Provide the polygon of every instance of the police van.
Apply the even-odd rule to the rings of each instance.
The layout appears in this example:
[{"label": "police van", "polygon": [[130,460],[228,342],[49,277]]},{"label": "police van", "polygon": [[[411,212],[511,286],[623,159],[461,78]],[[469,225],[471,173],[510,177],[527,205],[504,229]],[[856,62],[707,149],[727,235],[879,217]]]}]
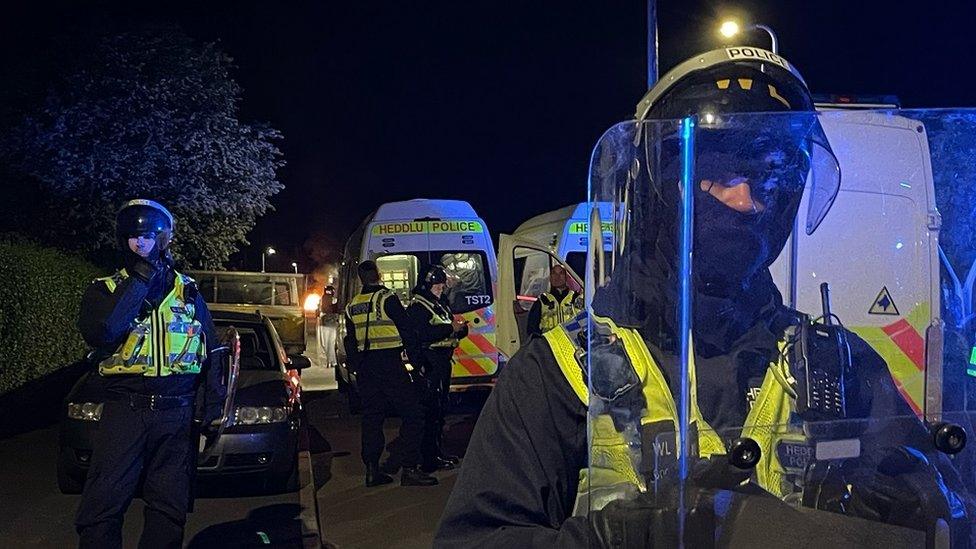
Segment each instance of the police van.
[{"label": "police van", "polygon": [[[418,275],[424,267],[432,263],[442,265],[450,277],[445,292],[453,312],[469,321],[469,335],[461,341],[453,356],[452,391],[491,386],[498,372],[499,354],[496,346],[494,305],[498,272],[494,247],[486,224],[466,201],[452,200],[415,199],[384,204],[364,220],[347,242],[340,271],[340,286],[337,291],[339,307],[343,308],[362,289],[357,274],[357,265],[363,260],[374,260],[378,265],[384,285],[394,291],[405,305],[410,301],[412,289],[417,285]],[[355,378],[345,369],[345,355],[342,339],[346,332],[345,319],[341,317],[337,340],[337,381],[344,390]]]},{"label": "police van", "polygon": [[[942,365],[939,236],[940,218],[936,208],[934,183],[925,128],[921,122],[893,113],[854,110],[841,112],[825,112],[820,119],[842,171],[841,189],[830,211],[813,236],[798,229],[771,269],[786,304],[806,313],[821,311],[820,283],[829,283],[833,311],[847,327],[864,339],[886,360],[899,389],[917,413],[940,406],[938,390],[933,387],[926,395],[925,379],[940,379]],[[585,203],[539,215],[522,224],[513,235],[500,235],[499,243],[498,343],[502,352],[511,356],[526,339],[525,322],[533,294],[544,290],[549,267],[560,262],[570,270],[577,285],[585,271],[585,240],[573,239],[591,215]],[[804,194],[796,227],[805,227],[808,193]],[[606,225],[612,213],[599,206],[599,220]],[[845,270],[846,258],[857,258],[857,271]],[[612,239],[612,232],[602,229],[603,237]]]},{"label": "police van", "polygon": [[[589,208],[587,203],[583,202],[538,215],[524,222],[514,231],[512,236],[546,244],[560,258],[570,265],[576,273],[583,273],[587,255],[589,232]],[[610,203],[598,204],[601,220],[601,229],[605,252],[609,253],[612,248],[612,216]]]}]

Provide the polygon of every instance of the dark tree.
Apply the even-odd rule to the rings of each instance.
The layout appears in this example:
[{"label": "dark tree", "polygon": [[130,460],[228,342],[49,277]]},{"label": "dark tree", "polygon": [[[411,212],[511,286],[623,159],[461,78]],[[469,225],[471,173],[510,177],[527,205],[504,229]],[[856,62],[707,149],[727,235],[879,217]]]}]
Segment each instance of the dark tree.
[{"label": "dark tree", "polygon": [[275,142],[282,135],[266,124],[241,122],[238,115],[241,89],[231,76],[232,60],[214,43],[198,44],[176,29],[159,29],[103,37],[50,89],[42,106],[26,116],[6,140],[6,156],[14,171],[33,181],[41,195],[31,216],[38,221],[24,231],[97,256],[113,248],[114,215],[121,202],[136,197],[152,198],[168,205],[178,222],[174,254],[193,267],[218,268],[245,240],[257,219],[271,208],[270,198],[283,188],[275,172],[285,164]]}]

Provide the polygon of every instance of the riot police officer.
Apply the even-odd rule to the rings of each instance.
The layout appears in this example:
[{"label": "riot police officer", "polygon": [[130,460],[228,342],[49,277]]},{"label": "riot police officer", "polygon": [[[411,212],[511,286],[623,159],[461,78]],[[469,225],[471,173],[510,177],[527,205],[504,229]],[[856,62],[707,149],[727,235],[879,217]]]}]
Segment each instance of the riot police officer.
[{"label": "riot police officer", "polygon": [[362,286],[362,291],[350,301],[345,310],[346,333],[344,343],[349,365],[355,373],[363,405],[361,430],[362,448],[362,459],[366,468],[365,485],[371,487],[390,483],[394,479],[381,471],[379,463],[385,444],[383,426],[388,406],[392,406],[402,420],[399,437],[400,462],[404,468],[401,477],[401,486],[431,486],[437,484],[437,479],[420,470],[420,442],[424,431],[420,396],[403,362],[404,344],[413,340],[404,308],[397,295],[381,284],[380,274],[375,261],[364,261],[358,265],[358,273]]},{"label": "riot police officer", "polygon": [[421,446],[422,466],[425,471],[453,468],[458,462],[457,457],[444,454],[442,447],[444,417],[450,385],[453,352],[460,340],[467,336],[467,322],[454,318],[448,303],[442,297],[448,280],[445,270],[439,265],[430,265],[423,270],[407,311],[410,322],[417,339],[413,348],[408,351],[415,369],[419,369],[423,372],[424,432]]},{"label": "riot police officer", "polygon": [[560,325],[569,322],[583,310],[582,296],[580,292],[568,289],[568,275],[563,265],[555,265],[551,268],[549,278],[551,291],[540,294],[537,300],[530,309],[527,324],[529,333],[539,335]]},{"label": "riot police officer", "polygon": [[[900,395],[883,360],[855,334],[785,307],[769,270],[792,232],[805,186],[809,186],[807,231],[816,229],[839,189],[839,167],[817,118],[809,91],[795,68],[778,55],[754,48],[729,48],[698,55],[664,76],[639,105],[637,120],[616,125],[601,138],[591,168],[592,202],[622,200],[614,221],[615,267],[607,279],[590,272],[595,290],[588,326],[575,332],[561,326],[524,345],[508,364],[481,414],[435,540],[435,547],[487,546],[630,547],[721,546],[730,539],[744,546],[862,546],[906,534],[813,512],[801,513],[784,501],[908,528],[921,527],[965,543],[974,504],[946,457],[934,449],[931,436]],[[820,428],[857,440],[859,455],[845,453],[846,461],[790,463],[790,450],[809,451],[819,431],[803,429],[817,414]],[[743,117],[735,113],[772,113],[776,115]]]},{"label": "riot police officer", "polygon": [[192,439],[194,418],[205,425],[220,417],[225,395],[219,358],[221,354],[210,313],[193,280],[175,269],[170,249],[175,227],[172,215],[159,202],[141,199],[126,202],[117,214],[116,239],[124,257],[124,267],[112,276],[95,280],[84,294],[77,325],[84,339],[93,348],[97,371],[90,381],[111,397],[104,403],[87,478],[76,519],[81,547],[120,547],[123,518],[141,478],[146,520],[139,547],[178,547],[182,545],[185,517],[191,501],[191,481],[196,462],[197,441]]}]

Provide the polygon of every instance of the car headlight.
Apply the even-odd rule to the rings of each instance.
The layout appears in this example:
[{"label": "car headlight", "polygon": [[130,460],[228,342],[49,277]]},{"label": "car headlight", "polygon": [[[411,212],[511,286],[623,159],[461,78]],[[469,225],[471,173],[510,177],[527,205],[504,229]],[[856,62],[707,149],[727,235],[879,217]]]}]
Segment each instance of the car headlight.
[{"label": "car headlight", "polygon": [[241,425],[249,425],[279,423],[286,421],[288,417],[289,407],[252,407],[244,406],[235,408],[234,420],[234,424]]},{"label": "car headlight", "polygon": [[83,403],[68,403],[68,417],[72,419],[88,421],[99,421],[102,413],[103,407],[103,403],[96,403],[87,402]]}]

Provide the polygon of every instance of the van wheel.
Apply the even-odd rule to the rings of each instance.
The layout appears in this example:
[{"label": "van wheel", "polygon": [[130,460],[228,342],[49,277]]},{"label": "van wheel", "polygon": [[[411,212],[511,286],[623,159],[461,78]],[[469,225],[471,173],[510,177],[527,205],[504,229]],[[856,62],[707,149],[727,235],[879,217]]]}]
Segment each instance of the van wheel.
[{"label": "van wheel", "polygon": [[72,464],[67,449],[60,449],[57,465],[57,479],[59,490],[64,494],[81,494],[83,490],[85,479],[85,474]]}]

